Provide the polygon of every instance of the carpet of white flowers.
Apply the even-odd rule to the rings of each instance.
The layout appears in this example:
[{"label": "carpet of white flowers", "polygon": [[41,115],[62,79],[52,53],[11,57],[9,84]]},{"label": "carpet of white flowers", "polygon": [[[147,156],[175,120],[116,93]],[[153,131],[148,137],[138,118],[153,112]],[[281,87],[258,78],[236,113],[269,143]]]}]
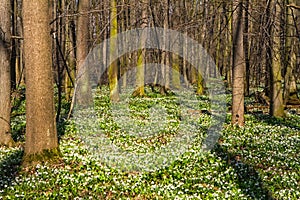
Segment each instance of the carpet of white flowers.
[{"label": "carpet of white flowers", "polygon": [[[211,115],[202,113],[198,121],[204,127],[198,133],[202,136],[197,138],[190,149],[167,167],[153,172],[145,172],[135,171],[125,172],[109,166],[95,158],[78,135],[79,128],[71,121],[65,122],[64,132],[60,140],[60,150],[62,154],[62,161],[57,163],[44,163],[31,168],[21,168],[23,152],[22,147],[8,148],[0,147],[0,199],[120,199],[296,199],[300,199],[300,115],[290,115],[285,119],[276,119],[260,114],[247,114],[245,128],[239,128],[229,125],[229,114],[218,143],[212,151],[204,153],[201,149],[202,137],[211,120]],[[178,124],[175,122],[180,119],[175,105],[166,100],[166,108],[169,113],[175,112],[171,116],[170,133],[163,133],[163,139],[152,138],[151,143],[144,142],[148,139],[141,139],[137,142],[136,138],[128,137],[112,122],[110,117],[106,115],[109,109],[109,102],[103,97],[102,102],[98,103],[99,119],[99,124],[112,139],[116,143],[120,145],[127,143],[124,149],[137,150],[137,143],[143,150],[158,145],[162,145],[171,139]],[[143,109],[137,109],[136,118],[148,118],[147,112],[143,113]],[[140,107],[149,105],[143,100],[137,100],[131,106],[139,105]],[[203,100],[202,106],[207,104],[208,100]]]}]

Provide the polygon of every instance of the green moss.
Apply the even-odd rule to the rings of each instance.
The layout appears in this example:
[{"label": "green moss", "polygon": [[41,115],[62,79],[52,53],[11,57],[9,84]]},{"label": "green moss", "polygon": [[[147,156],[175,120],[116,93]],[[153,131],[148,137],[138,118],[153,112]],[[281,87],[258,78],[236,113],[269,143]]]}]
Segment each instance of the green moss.
[{"label": "green moss", "polygon": [[58,148],[53,148],[55,149],[46,149],[39,153],[33,154],[25,154],[23,159],[23,163],[22,164],[24,167],[38,165],[36,164],[48,162],[51,163],[59,163],[62,161],[61,157],[62,157],[61,153]]}]

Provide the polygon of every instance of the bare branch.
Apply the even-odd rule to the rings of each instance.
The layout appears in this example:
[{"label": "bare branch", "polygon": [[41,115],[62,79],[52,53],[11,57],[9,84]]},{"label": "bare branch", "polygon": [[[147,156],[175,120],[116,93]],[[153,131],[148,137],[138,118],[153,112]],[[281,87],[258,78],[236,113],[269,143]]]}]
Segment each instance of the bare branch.
[{"label": "bare branch", "polygon": [[300,6],[294,4],[290,4],[288,5],[286,6],[288,7],[296,9],[299,9],[300,11]]}]

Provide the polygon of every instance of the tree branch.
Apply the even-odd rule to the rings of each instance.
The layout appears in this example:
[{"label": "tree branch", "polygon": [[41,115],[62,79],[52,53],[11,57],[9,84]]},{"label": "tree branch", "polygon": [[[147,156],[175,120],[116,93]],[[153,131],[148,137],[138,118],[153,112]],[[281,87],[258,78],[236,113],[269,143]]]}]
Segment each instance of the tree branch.
[{"label": "tree branch", "polygon": [[290,4],[288,5],[286,6],[288,7],[296,9],[299,9],[300,11],[300,6],[294,4]]}]

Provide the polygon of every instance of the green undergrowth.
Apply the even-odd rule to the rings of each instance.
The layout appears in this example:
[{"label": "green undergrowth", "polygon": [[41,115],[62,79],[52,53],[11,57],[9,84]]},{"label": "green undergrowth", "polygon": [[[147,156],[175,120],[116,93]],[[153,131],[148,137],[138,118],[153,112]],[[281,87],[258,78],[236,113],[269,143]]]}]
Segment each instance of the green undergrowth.
[{"label": "green undergrowth", "polygon": [[[197,108],[192,109],[194,113],[189,116],[196,123],[197,127],[195,140],[186,152],[180,155],[172,163],[155,171],[123,171],[100,160],[87,148],[87,144],[81,137],[84,130],[90,134],[95,133],[94,126],[87,131],[86,127],[78,125],[76,120],[67,121],[61,129],[60,148],[63,162],[38,164],[34,167],[20,168],[23,152],[21,148],[0,148],[0,197],[4,199],[134,199],[276,199],[300,199],[300,162],[299,158],[300,150],[300,116],[291,114],[285,119],[277,119],[264,115],[247,114],[245,128],[240,128],[230,125],[230,115],[227,116],[220,138],[214,149],[208,152],[203,152],[201,147],[207,128],[214,122],[211,122],[212,116],[208,113],[202,113],[197,111],[205,109],[209,110],[209,98],[201,97]],[[110,104],[106,90],[96,94],[94,111],[90,114],[88,110],[79,112],[86,120],[81,122],[89,128],[89,124],[92,120],[112,142],[128,152],[141,151],[152,151],[169,143],[175,136],[187,112],[180,105],[172,95],[164,97],[162,96],[137,98],[128,98],[126,108],[121,107],[125,105]],[[151,135],[148,126],[158,125],[160,120],[165,122],[155,135]],[[138,127],[142,129],[146,136],[130,133]],[[128,109],[127,113],[116,112],[118,109]],[[119,124],[126,124],[127,120],[128,128]],[[122,118],[126,120],[117,121]],[[155,118],[159,113],[160,117]]]}]

